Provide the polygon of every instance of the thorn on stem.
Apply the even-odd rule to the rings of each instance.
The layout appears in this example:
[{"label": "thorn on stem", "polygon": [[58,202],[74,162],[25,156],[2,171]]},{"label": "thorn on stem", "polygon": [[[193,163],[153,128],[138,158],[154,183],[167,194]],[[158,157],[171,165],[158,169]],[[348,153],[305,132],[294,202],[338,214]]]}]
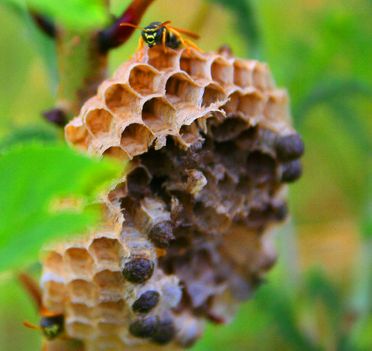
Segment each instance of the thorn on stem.
[{"label": "thorn on stem", "polygon": [[65,112],[59,108],[55,108],[50,110],[49,110],[42,113],[43,117],[49,122],[54,124],[59,127],[63,127],[67,124],[68,120],[67,116]]},{"label": "thorn on stem", "polygon": [[43,15],[33,10],[29,10],[31,16],[34,22],[39,29],[50,38],[55,39],[57,36],[57,28],[55,24],[50,19]]}]

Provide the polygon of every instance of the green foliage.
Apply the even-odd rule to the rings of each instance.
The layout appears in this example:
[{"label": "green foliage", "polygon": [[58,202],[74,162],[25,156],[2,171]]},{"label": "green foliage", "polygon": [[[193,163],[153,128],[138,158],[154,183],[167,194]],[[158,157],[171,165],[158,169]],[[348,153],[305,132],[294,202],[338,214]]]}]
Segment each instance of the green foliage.
[{"label": "green foliage", "polygon": [[[100,0],[65,0],[61,1],[39,0],[2,0],[3,2],[12,4],[18,7],[23,7],[27,6],[37,11],[54,19],[59,23],[71,28],[79,29],[80,30],[92,28],[103,25],[107,19],[105,10],[104,1]],[[129,1],[125,1],[127,4]]]},{"label": "green foliage", "polygon": [[220,4],[226,7],[232,11],[235,15],[240,32],[248,42],[250,51],[249,52],[251,57],[260,57],[260,49],[261,42],[260,33],[256,19],[256,16],[254,8],[250,0],[206,0],[208,1]]},{"label": "green foliage", "polygon": [[38,250],[45,242],[63,235],[82,232],[89,226],[94,225],[99,217],[95,210],[89,209],[79,212],[73,210],[53,211],[50,203],[60,197],[73,197],[83,201],[83,205],[87,205],[108,181],[119,175],[120,169],[117,165],[107,161],[99,162],[76,153],[66,146],[58,145],[45,146],[35,143],[22,146],[14,147],[0,156],[0,271],[9,268],[20,265],[37,256]]}]

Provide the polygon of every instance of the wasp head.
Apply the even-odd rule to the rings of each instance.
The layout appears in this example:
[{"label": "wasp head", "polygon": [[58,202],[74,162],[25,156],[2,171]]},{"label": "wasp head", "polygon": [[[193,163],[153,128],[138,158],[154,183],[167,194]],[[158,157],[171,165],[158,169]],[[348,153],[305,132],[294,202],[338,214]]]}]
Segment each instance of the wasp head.
[{"label": "wasp head", "polygon": [[142,37],[145,42],[150,48],[161,43],[163,32],[166,29],[163,27],[159,27],[161,24],[161,22],[152,22],[152,23],[144,28],[142,32]]},{"label": "wasp head", "polygon": [[54,316],[45,316],[41,318],[40,323],[40,327],[44,335],[48,340],[52,340],[59,336],[63,331],[64,329],[64,319],[63,315],[56,315]]}]

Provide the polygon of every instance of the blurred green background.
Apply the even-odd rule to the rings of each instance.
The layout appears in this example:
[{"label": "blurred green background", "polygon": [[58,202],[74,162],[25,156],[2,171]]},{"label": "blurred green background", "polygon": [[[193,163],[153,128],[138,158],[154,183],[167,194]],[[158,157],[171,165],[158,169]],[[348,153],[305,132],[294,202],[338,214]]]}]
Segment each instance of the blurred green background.
[{"label": "blurred green background", "polygon": [[[301,180],[290,188],[290,205],[292,216],[288,223],[277,232],[279,260],[265,284],[251,301],[243,305],[231,325],[223,327],[208,326],[206,336],[192,349],[196,351],[223,350],[372,350],[372,173],[371,169],[372,115],[372,1],[368,0],[176,0],[157,0],[146,14],[143,23],[170,19],[180,27],[189,28],[201,35],[200,46],[206,50],[214,50],[222,44],[229,44],[237,56],[258,58],[269,63],[279,86],[288,87],[291,98],[293,122],[305,141],[304,174]],[[14,10],[7,0],[0,0],[0,7],[0,144],[7,143],[17,135],[54,139],[58,133],[40,117],[40,111],[53,107],[56,87],[53,43],[35,29],[27,16]],[[40,342],[39,334],[22,327],[22,320],[36,321],[37,317],[28,298],[13,280],[3,276],[0,282],[0,350],[38,350]],[[138,33],[124,46],[112,52],[110,60],[111,71],[131,55],[137,43]],[[122,10],[124,1],[115,0],[112,4],[112,13],[119,14]]]}]

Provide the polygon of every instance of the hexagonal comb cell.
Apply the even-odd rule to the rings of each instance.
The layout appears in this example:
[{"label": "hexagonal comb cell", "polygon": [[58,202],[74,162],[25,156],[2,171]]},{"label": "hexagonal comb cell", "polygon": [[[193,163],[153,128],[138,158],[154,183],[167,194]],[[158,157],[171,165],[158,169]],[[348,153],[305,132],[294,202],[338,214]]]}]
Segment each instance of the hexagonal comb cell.
[{"label": "hexagonal comb cell", "polygon": [[128,154],[122,149],[118,146],[113,146],[111,147],[110,147],[103,152],[103,156],[107,156],[107,157],[116,159],[121,161],[128,160],[129,158]]},{"label": "hexagonal comb cell", "polygon": [[66,329],[69,335],[70,335],[75,338],[80,339],[87,339],[91,338],[94,334],[94,328],[91,324],[85,323],[81,321],[67,321],[66,324]]},{"label": "hexagonal comb cell", "polygon": [[89,135],[87,130],[81,119],[75,118],[77,119],[72,120],[65,128],[65,133],[66,139],[77,147],[79,148],[86,149],[89,143]]},{"label": "hexagonal comb cell", "polygon": [[54,251],[49,251],[51,252],[48,252],[44,259],[46,269],[47,268],[54,273],[58,274],[59,275],[63,275],[63,270],[64,272],[63,265],[63,256],[58,253]]},{"label": "hexagonal comb cell", "polygon": [[129,119],[135,114],[138,109],[140,99],[126,86],[122,84],[112,84],[105,92],[105,101],[110,110],[119,117],[123,119]]},{"label": "hexagonal comb cell", "polygon": [[89,248],[93,258],[100,267],[109,265],[111,267],[115,267],[119,268],[120,259],[121,255],[121,246],[118,240],[104,237],[94,239]]},{"label": "hexagonal comb cell", "polygon": [[199,128],[196,121],[188,125],[183,125],[180,130],[179,132],[181,139],[180,141],[182,145],[187,146],[187,147],[195,143],[200,140],[201,136],[200,138]]},{"label": "hexagonal comb cell", "polygon": [[226,111],[227,115],[241,115],[247,119],[261,116],[264,106],[264,98],[260,93],[256,91],[252,91],[252,92],[242,95],[238,92],[231,94],[229,102],[222,108]]},{"label": "hexagonal comb cell", "polygon": [[217,82],[223,86],[225,86],[229,85],[233,83],[233,66],[226,61],[220,58],[218,58],[212,63],[211,70],[211,75],[213,80]]},{"label": "hexagonal comb cell", "polygon": [[81,303],[69,303],[67,306],[68,314],[78,318],[81,319],[83,318],[88,320],[91,319],[93,312],[93,311],[88,305]]},{"label": "hexagonal comb cell", "polygon": [[162,48],[156,47],[155,47],[150,50],[148,50],[149,60],[148,58],[148,63],[157,69],[162,71],[170,69],[176,69],[178,66],[178,55],[177,51],[170,49],[168,49],[165,53]]},{"label": "hexagonal comb cell", "polygon": [[129,82],[130,86],[141,95],[148,95],[157,92],[159,88],[160,78],[159,74],[153,69],[147,65],[138,65],[133,68],[130,73]]},{"label": "hexagonal comb cell", "polygon": [[102,302],[97,305],[97,308],[96,315],[100,322],[117,322],[115,323],[123,322],[127,317],[127,313],[125,313],[125,308],[126,306],[124,300],[120,300],[116,301],[112,301]]},{"label": "hexagonal comb cell", "polygon": [[183,103],[187,103],[196,104],[199,99],[201,93],[201,89],[191,80],[185,75],[181,73],[177,73],[168,78],[166,85],[166,96],[169,101],[174,104]]},{"label": "hexagonal comb cell", "polygon": [[89,112],[88,113],[86,117],[86,123],[87,127],[94,136],[98,136],[101,134],[105,134],[109,132],[110,131],[113,118],[112,116],[107,110],[103,109],[97,109]]},{"label": "hexagonal comb cell", "polygon": [[191,54],[186,51],[183,51],[180,61],[180,68],[191,76],[192,78],[197,79],[208,79],[210,76],[208,70],[207,64],[205,60],[196,55],[191,53]]},{"label": "hexagonal comb cell", "polygon": [[108,270],[103,270],[95,275],[93,279],[98,288],[98,290],[101,300],[105,301],[120,300],[122,296],[123,292],[123,286],[124,280],[121,272],[115,272]]},{"label": "hexagonal comb cell", "polygon": [[94,285],[89,281],[88,281],[81,279],[76,279],[68,283],[67,288],[71,301],[75,303],[82,303],[87,304],[91,306],[95,303],[96,295],[96,289]]},{"label": "hexagonal comb cell", "polygon": [[176,116],[176,112],[173,106],[166,101],[165,99],[161,98],[153,98],[145,103],[142,110],[142,119],[147,126],[154,132],[169,131],[172,127],[175,121]]},{"label": "hexagonal comb cell", "polygon": [[264,116],[271,120],[287,120],[289,115],[288,104],[288,96],[286,92],[282,90],[277,90],[269,95],[269,97],[265,105],[264,110]]},{"label": "hexagonal comb cell", "polygon": [[269,89],[272,85],[272,79],[269,71],[267,65],[257,62],[256,63],[253,69],[253,85],[257,88],[261,90]]},{"label": "hexagonal comb cell", "polygon": [[242,88],[245,88],[251,85],[252,85],[253,78],[252,76],[252,72],[249,68],[246,62],[242,60],[236,60],[234,63],[234,84]]},{"label": "hexagonal comb cell", "polygon": [[247,122],[239,118],[235,118],[231,117],[226,119],[220,123],[209,123],[209,129],[214,137],[218,142],[223,142],[228,141],[234,139],[239,136],[240,133],[247,129]]},{"label": "hexagonal comb cell", "polygon": [[121,145],[125,152],[131,157],[133,157],[147,151],[148,147],[152,142],[154,138],[153,135],[147,127],[141,124],[133,123],[126,127],[122,134],[121,139]]},{"label": "hexagonal comb cell", "polygon": [[76,248],[72,247],[65,252],[64,259],[66,269],[66,273],[69,273],[75,276],[81,277],[82,276],[90,277],[93,267],[93,261],[87,250],[83,248]]},{"label": "hexagonal comb cell", "polygon": [[208,108],[209,107],[213,104],[215,104],[222,101],[226,99],[226,94],[225,94],[223,89],[217,85],[213,83],[211,83],[204,88],[204,91],[202,99],[202,107]]}]

